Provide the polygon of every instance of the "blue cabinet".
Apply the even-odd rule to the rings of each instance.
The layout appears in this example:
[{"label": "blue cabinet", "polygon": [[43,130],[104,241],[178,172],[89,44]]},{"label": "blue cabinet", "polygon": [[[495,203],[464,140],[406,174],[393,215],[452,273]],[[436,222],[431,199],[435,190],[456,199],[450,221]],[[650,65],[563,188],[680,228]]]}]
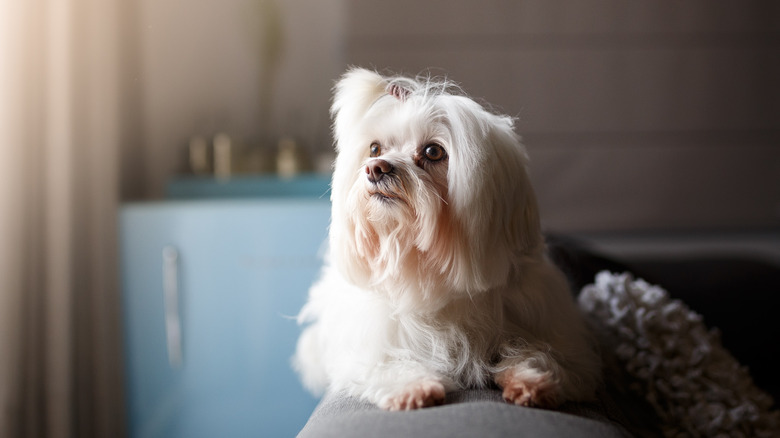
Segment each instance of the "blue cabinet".
[{"label": "blue cabinet", "polygon": [[305,301],[310,284],[315,280],[321,266],[331,206],[325,198],[174,201],[123,205],[120,214],[120,255],[125,342],[126,392],[130,437],[293,437],[304,424],[317,402],[301,385],[290,364],[299,330],[294,318]]}]

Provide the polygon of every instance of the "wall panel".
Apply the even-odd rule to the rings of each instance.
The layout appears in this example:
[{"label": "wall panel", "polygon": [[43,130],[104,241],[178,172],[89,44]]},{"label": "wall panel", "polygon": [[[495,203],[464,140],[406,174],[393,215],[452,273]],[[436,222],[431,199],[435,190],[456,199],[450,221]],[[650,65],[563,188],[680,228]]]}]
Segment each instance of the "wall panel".
[{"label": "wall panel", "polygon": [[780,7],[769,1],[713,2],[702,0],[682,3],[591,0],[578,2],[546,1],[386,1],[349,1],[346,38],[347,63],[410,74],[424,71],[453,78],[469,93],[518,118],[518,131],[522,134],[533,158],[532,172],[548,227],[561,230],[766,228],[780,226],[780,72]]}]

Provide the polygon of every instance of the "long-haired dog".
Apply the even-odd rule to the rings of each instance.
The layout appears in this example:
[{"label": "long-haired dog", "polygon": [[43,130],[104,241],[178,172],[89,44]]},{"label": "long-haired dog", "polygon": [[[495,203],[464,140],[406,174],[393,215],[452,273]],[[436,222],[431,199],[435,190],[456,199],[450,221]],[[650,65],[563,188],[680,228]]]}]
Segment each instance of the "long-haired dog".
[{"label": "long-haired dog", "polygon": [[505,399],[518,405],[554,407],[565,401],[592,399],[599,380],[600,361],[564,276],[547,258],[535,196],[526,169],[528,158],[509,117],[493,114],[445,80],[386,77],[365,69],[351,69],[336,84],[332,108],[337,155],[332,183],[332,209],[328,255],[322,276],[311,289],[309,299],[299,316],[299,323],[308,324],[299,341],[293,363],[308,388],[316,392],[328,389],[359,397],[391,410],[413,409],[442,403],[448,390],[499,385]]}]

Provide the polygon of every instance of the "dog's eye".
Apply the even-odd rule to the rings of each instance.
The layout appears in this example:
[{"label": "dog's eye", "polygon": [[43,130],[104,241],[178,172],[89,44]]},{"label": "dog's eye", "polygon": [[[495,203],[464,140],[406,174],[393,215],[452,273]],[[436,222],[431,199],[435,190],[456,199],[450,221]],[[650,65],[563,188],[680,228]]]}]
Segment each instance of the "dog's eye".
[{"label": "dog's eye", "polygon": [[425,158],[431,161],[439,161],[445,158],[446,154],[445,150],[439,145],[434,143],[432,143],[425,146],[423,152]]},{"label": "dog's eye", "polygon": [[370,157],[377,157],[381,155],[381,146],[377,143],[372,143],[370,147]]}]

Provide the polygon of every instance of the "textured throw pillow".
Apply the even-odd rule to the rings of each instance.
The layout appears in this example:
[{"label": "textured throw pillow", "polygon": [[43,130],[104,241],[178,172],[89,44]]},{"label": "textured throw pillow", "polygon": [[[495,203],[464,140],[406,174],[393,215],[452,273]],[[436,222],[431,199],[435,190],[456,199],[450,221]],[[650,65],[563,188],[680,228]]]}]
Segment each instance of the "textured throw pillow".
[{"label": "textured throw pillow", "polygon": [[598,274],[595,283],[584,287],[579,297],[579,303],[603,338],[604,346],[631,379],[627,383],[636,394],[645,397],[661,421],[661,427],[666,437],[692,436],[765,437],[780,437],[780,411],[771,410],[772,398],[755,386],[747,370],[722,346],[717,330],[708,330],[700,315],[690,310],[682,301],[671,299],[667,292],[642,280],[636,280],[629,274],[613,274],[605,271]]}]

